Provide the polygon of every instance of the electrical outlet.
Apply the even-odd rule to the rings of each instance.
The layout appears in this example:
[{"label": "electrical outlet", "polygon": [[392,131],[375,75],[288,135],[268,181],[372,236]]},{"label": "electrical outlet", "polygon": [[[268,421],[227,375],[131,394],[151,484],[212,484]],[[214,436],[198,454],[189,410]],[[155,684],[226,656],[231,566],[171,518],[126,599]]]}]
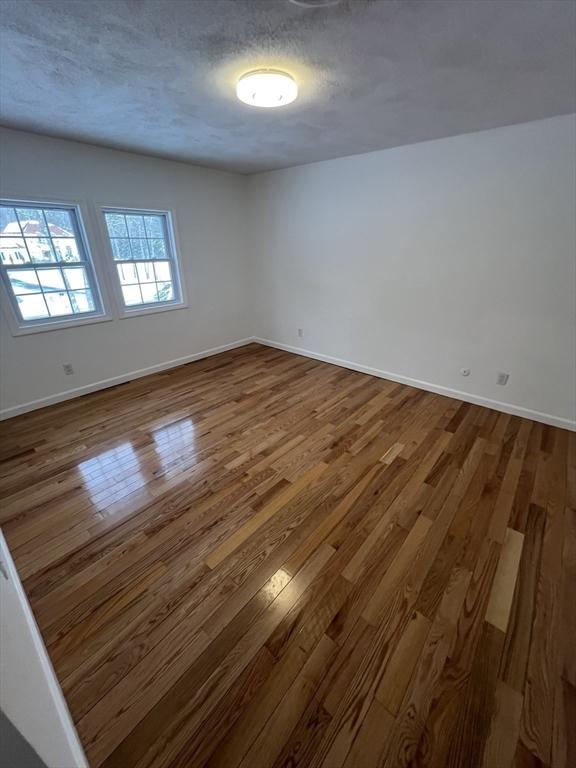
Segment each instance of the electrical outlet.
[{"label": "electrical outlet", "polygon": [[304,334],[302,327],[297,329],[298,337],[301,338],[302,338]]},{"label": "electrical outlet", "polygon": [[497,381],[496,383],[503,386],[507,384],[509,379],[509,374],[504,372],[500,372],[497,377]]},{"label": "electrical outlet", "polygon": [[465,377],[469,376],[471,372],[470,368],[461,368],[460,370],[460,374]]},{"label": "electrical outlet", "polygon": [[74,370],[72,364],[68,363],[62,365],[64,371],[66,375],[72,375],[74,374]]}]

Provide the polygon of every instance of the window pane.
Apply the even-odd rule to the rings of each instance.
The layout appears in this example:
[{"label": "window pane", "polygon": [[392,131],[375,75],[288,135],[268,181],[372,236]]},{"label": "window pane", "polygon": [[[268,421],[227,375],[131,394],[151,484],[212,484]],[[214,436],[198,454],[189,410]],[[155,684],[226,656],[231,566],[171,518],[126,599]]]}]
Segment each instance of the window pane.
[{"label": "window pane", "polygon": [[168,262],[155,262],[154,265],[156,277],[156,281],[162,281],[171,280],[171,274],[170,267]]},{"label": "window pane", "polygon": [[50,316],[60,316],[72,314],[72,308],[67,292],[59,292],[57,293],[50,293],[44,294],[47,305],[49,310]]},{"label": "window pane", "polygon": [[138,279],[137,270],[135,265],[131,263],[127,263],[123,264],[119,263],[117,267],[118,274],[121,284],[133,284],[138,283]]},{"label": "window pane", "polygon": [[104,211],[114,257],[117,262],[117,271],[126,306],[172,302],[176,299],[175,282],[178,266],[167,239],[170,225],[167,215],[139,211]]},{"label": "window pane", "polygon": [[173,300],[174,296],[173,291],[173,287],[171,282],[163,282],[161,283],[157,283],[157,301],[169,301]]},{"label": "window pane", "polygon": [[13,237],[0,237],[0,253],[2,264],[13,264],[15,265],[29,263],[30,261],[30,257],[26,248],[23,238]]},{"label": "window pane", "polygon": [[121,239],[111,239],[112,250],[115,260],[124,260],[131,259],[132,257],[129,240],[123,238]]},{"label": "window pane", "polygon": [[33,262],[38,263],[43,263],[56,261],[55,253],[54,255],[49,238],[32,238],[26,237],[26,244]]},{"label": "window pane", "polygon": [[142,296],[144,303],[152,303],[158,301],[157,288],[156,283],[147,283],[141,285]]},{"label": "window pane", "polygon": [[137,263],[138,276],[139,282],[144,283],[154,282],[155,280],[154,266],[152,262],[145,263]]},{"label": "window pane", "polygon": [[53,238],[52,242],[58,259],[59,261],[74,262],[82,261],[82,257],[77,246],[77,244],[74,238]]},{"label": "window pane", "polygon": [[27,237],[40,237],[47,236],[48,232],[44,218],[43,212],[41,208],[16,208],[19,221],[23,234]]},{"label": "window pane", "polygon": [[146,237],[146,231],[144,225],[144,220],[143,216],[139,215],[126,215],[126,221],[128,228],[128,233],[131,238],[142,238]]},{"label": "window pane", "polygon": [[144,217],[146,232],[146,236],[149,238],[164,238],[163,219],[161,216],[155,216],[149,215]]},{"label": "window pane", "polygon": [[15,211],[13,207],[2,205],[4,206],[0,206],[0,234],[4,234],[7,227],[7,234],[20,233],[19,225],[18,224]]},{"label": "window pane", "polygon": [[47,221],[50,234],[53,238],[62,237],[73,237],[75,236],[73,224],[71,215],[69,211],[60,209],[44,209],[45,216]]},{"label": "window pane", "polygon": [[64,274],[68,288],[73,289],[83,289],[88,287],[88,279],[84,268],[64,268]]},{"label": "window pane", "polygon": [[95,308],[92,295],[90,291],[71,291],[69,294],[73,309],[75,313],[92,312]]},{"label": "window pane", "polygon": [[152,256],[152,258],[163,259],[167,258],[166,246],[163,240],[155,239],[149,240],[149,245]]},{"label": "window pane", "polygon": [[126,305],[134,305],[142,303],[142,297],[140,291],[140,287],[137,285],[126,285],[122,286],[122,290],[124,298]]},{"label": "window pane", "polygon": [[123,214],[107,213],[106,212],[105,217],[109,235],[112,239],[114,237],[125,238],[128,234],[126,226],[125,218]]},{"label": "window pane", "polygon": [[[74,318],[74,314],[101,311],[96,294],[97,287],[92,281],[93,275],[82,263],[90,260],[82,236],[82,230],[75,206],[47,207],[34,203],[0,203],[0,257],[2,264],[6,265],[7,284],[18,304],[21,318],[25,321],[53,318],[57,320]],[[16,265],[27,268],[14,269]]]},{"label": "window pane", "polygon": [[17,299],[20,312],[24,320],[31,320],[45,318],[49,316],[44,299],[42,294],[30,294],[32,295],[18,296]]},{"label": "window pane", "polygon": [[8,277],[13,290],[15,294],[24,294],[40,292],[39,282],[35,270],[8,270]]},{"label": "window pane", "polygon": [[61,271],[58,269],[50,269],[44,270],[38,270],[37,274],[43,289],[49,291],[54,290],[58,291],[66,289]]},{"label": "window pane", "polygon": [[142,259],[149,259],[149,254],[147,241],[143,239],[131,239],[130,243],[132,251],[132,255],[133,259],[137,260]]}]

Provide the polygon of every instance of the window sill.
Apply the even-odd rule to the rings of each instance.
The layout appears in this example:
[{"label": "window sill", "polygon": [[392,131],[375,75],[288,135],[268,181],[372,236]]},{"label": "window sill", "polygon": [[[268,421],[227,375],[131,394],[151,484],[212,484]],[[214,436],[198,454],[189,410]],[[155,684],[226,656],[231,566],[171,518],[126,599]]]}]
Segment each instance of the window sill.
[{"label": "window sill", "polygon": [[21,336],[54,331],[76,328],[80,326],[112,321],[113,317],[109,315],[97,315],[77,320],[73,320],[57,322],[39,323],[35,325],[23,326],[19,326],[9,323],[9,325],[12,335],[16,337]]},{"label": "window sill", "polygon": [[25,326],[19,326],[6,318],[12,336],[17,337],[53,331],[57,331],[76,328],[80,326],[89,325],[105,322],[110,322],[116,319],[124,319],[163,312],[186,309],[190,305],[186,302],[172,304],[155,307],[151,306],[140,307],[133,310],[126,310],[116,318],[108,314],[88,317],[83,319],[68,321],[45,323],[39,323],[35,325]]},{"label": "window sill", "polygon": [[166,304],[159,306],[154,306],[150,305],[142,306],[132,309],[124,309],[119,319],[125,319],[133,317],[139,317],[143,315],[154,314],[162,312],[186,309],[188,306],[188,302],[177,302],[179,303]]}]

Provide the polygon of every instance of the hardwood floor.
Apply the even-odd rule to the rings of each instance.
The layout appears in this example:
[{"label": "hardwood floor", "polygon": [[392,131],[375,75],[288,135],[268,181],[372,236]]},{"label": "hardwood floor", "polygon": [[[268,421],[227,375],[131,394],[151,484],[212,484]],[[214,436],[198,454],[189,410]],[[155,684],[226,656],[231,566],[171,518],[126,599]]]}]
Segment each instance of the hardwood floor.
[{"label": "hardwood floor", "polygon": [[576,434],[267,348],[252,345],[7,421],[2,426],[2,524],[92,768],[287,767],[342,768],[412,766],[475,768],[576,766]]}]

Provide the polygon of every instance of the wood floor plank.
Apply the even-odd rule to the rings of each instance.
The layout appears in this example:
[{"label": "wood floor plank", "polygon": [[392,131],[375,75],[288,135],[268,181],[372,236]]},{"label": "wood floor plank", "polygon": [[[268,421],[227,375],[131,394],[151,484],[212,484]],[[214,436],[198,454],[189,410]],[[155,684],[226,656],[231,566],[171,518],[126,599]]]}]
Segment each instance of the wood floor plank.
[{"label": "wood floor plank", "polygon": [[576,735],[574,725],[576,721],[576,689],[566,680],[561,679],[557,682],[554,715],[554,731],[551,761],[551,768],[569,768],[576,764]]},{"label": "wood floor plank", "polygon": [[238,720],[243,710],[250,705],[253,700],[258,697],[263,685],[273,670],[275,661],[264,645],[258,652],[250,663],[221,700],[215,710],[212,717],[204,721],[202,729],[194,734],[193,738],[186,742],[178,754],[170,763],[171,768],[188,768],[192,765],[205,765],[208,760]]},{"label": "wood floor plank", "polygon": [[264,725],[255,741],[241,762],[241,768],[267,768],[273,765],[286,742],[312,699],[322,677],[323,672],[331,657],[335,654],[336,645],[324,634],[320,641],[298,674],[278,706],[270,715],[268,723]]},{"label": "wood floor plank", "polygon": [[486,611],[485,620],[506,634],[508,626],[524,540],[524,535],[508,527],[506,532]]},{"label": "wood floor plank", "polygon": [[421,735],[426,723],[443,669],[455,640],[458,619],[466,596],[472,574],[463,570],[455,570],[448,584],[438,611],[420,655],[411,686],[404,699],[401,710],[396,720],[393,735],[388,746],[386,766],[403,766],[409,764],[418,754]]},{"label": "wood floor plank", "polygon": [[330,716],[318,701],[313,698],[298,724],[285,744],[275,763],[273,768],[303,768],[309,765],[330,720]]},{"label": "wood floor plank", "polygon": [[495,714],[497,674],[503,647],[504,635],[500,630],[487,622],[483,622],[468,676],[464,679],[461,696],[453,696],[453,707],[459,709],[441,731],[437,728],[433,759],[430,764],[435,768],[457,768],[464,763],[473,768],[480,767],[483,759],[484,748],[489,739],[490,726]]},{"label": "wood floor plank", "polygon": [[551,764],[556,694],[561,666],[561,639],[558,631],[561,615],[560,605],[563,564],[563,550],[565,531],[565,507],[567,488],[567,468],[566,461],[567,433],[560,430],[555,441],[554,453],[540,452],[546,470],[541,474],[542,486],[535,486],[534,493],[542,493],[542,488],[547,487],[546,517],[534,614],[532,636],[524,692],[524,706],[521,727],[521,738],[526,747],[545,764]]},{"label": "wood floor plank", "polygon": [[501,681],[497,681],[495,692],[494,708],[491,722],[483,753],[482,768],[511,768],[514,761],[520,729],[520,721],[523,703],[523,696],[505,683]]},{"label": "wood floor plank", "polygon": [[389,713],[396,717],[407,690],[415,667],[430,630],[431,621],[415,610],[401,638],[381,679],[374,697],[382,704]]},{"label": "wood floor plank", "polygon": [[344,764],[344,768],[372,768],[379,765],[393,729],[394,719],[387,709],[374,699],[367,712],[361,727]]},{"label": "wood floor plank", "polygon": [[92,768],[380,768],[384,766],[442,768],[571,768],[575,761],[576,673],[574,592],[576,588],[576,434],[264,346],[250,345],[4,421],[0,449],[0,520]]},{"label": "wood floor plank", "polygon": [[560,606],[560,625],[559,629],[561,654],[561,676],[576,689],[576,654],[574,650],[576,635],[576,612],[574,604],[574,597],[576,593],[576,508],[566,507],[564,518],[564,537],[562,559],[561,595]]},{"label": "wood floor plank", "polygon": [[525,528],[524,543],[518,574],[518,588],[514,595],[505,643],[505,647],[501,663],[500,678],[523,696],[526,677],[526,673],[532,638],[535,606],[536,605],[542,546],[546,517],[545,511],[535,505],[531,505],[529,510]]},{"label": "wood floor plank", "polygon": [[[136,761],[136,765],[165,765],[180,751],[184,742],[194,735],[204,720],[214,710],[224,694],[246,667],[278,623],[334,552],[328,547],[319,551],[284,588],[254,623],[250,623],[240,641],[230,647],[228,655],[217,665],[212,674],[207,677],[211,647],[203,646],[207,653],[207,658],[198,658],[197,664],[192,664],[164,694],[161,699],[156,690],[153,702],[147,701],[145,714],[140,710],[138,719],[130,719],[136,726],[124,741],[117,741],[117,734],[124,732],[124,726],[118,727],[119,717],[114,718],[115,729],[97,730],[97,724],[101,718],[91,718],[90,723],[95,725],[95,747],[91,752],[94,765],[123,766],[127,760]],[[120,717],[125,720],[128,713],[121,706]]]},{"label": "wood floor plank", "polygon": [[206,557],[205,561],[209,568],[213,569],[244,542],[249,539],[252,535],[284,505],[296,496],[311,483],[322,474],[328,465],[321,462],[303,475],[295,482],[290,485],[270,502],[256,513],[250,517],[246,524]]}]

